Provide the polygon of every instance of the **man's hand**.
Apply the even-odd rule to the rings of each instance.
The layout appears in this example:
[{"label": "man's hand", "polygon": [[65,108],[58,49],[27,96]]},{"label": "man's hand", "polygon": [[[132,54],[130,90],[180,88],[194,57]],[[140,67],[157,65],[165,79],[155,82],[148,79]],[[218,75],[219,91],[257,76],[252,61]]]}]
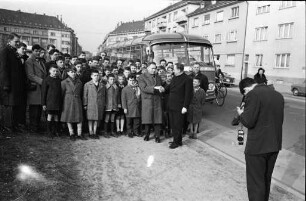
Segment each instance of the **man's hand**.
[{"label": "man's hand", "polygon": [[44,111],[48,110],[47,109],[46,105],[44,105],[42,106],[43,110]]},{"label": "man's hand", "polygon": [[84,106],[84,110],[87,110],[87,106]]},{"label": "man's hand", "polygon": [[183,106],[181,113],[183,114],[187,113],[187,109],[184,107]]},{"label": "man's hand", "polygon": [[124,109],[124,113],[127,114],[128,110],[127,112],[127,109]]},{"label": "man's hand", "polygon": [[121,104],[118,104],[118,108],[121,108]]},{"label": "man's hand", "polygon": [[239,116],[244,112],[244,107],[240,108],[242,107],[237,107],[237,112]]},{"label": "man's hand", "polygon": [[163,88],[161,85],[159,90],[161,94],[162,93],[165,92],[164,86]]}]

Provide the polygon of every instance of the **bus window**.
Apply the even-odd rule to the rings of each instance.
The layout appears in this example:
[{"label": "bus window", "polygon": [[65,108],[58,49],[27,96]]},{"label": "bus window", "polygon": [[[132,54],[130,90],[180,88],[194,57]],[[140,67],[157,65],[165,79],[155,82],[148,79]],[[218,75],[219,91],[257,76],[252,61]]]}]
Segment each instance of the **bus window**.
[{"label": "bus window", "polygon": [[189,61],[191,65],[196,62],[204,63],[206,65],[211,65],[213,64],[212,51],[211,47],[207,46],[205,46],[197,44],[189,44],[187,47],[189,57]]},{"label": "bus window", "polygon": [[157,63],[158,64],[161,59],[166,59],[167,62],[169,62],[187,64],[186,46],[186,44],[182,43],[175,43],[169,44],[160,44],[154,45],[152,46],[152,50],[154,53],[154,57],[153,61]]}]

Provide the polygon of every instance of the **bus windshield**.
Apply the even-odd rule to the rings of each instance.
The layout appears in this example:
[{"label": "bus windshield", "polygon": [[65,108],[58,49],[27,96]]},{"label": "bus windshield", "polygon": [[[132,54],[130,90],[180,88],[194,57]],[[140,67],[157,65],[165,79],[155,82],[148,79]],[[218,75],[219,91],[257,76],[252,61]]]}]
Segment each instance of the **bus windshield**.
[{"label": "bus windshield", "polygon": [[202,44],[177,43],[167,43],[163,44],[152,45],[152,50],[154,54],[154,58],[153,61],[157,63],[162,59],[164,59],[168,62],[179,63],[181,63],[185,65],[192,65],[194,62],[198,62],[205,66],[209,65],[210,66],[214,65],[213,64],[213,58],[212,49],[210,46],[206,46]]}]

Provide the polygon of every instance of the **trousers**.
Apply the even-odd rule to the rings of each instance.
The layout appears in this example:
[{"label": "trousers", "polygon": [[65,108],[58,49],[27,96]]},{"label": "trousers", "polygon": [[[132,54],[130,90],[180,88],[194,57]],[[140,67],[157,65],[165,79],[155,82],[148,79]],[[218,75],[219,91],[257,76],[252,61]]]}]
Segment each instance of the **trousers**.
[{"label": "trousers", "polygon": [[270,153],[259,154],[253,155],[245,154],[246,165],[246,169],[247,189],[248,193],[249,201],[268,201],[269,199],[270,188],[272,175],[276,160],[279,152],[272,152]]},{"label": "trousers", "polygon": [[180,112],[182,111],[169,111],[170,124],[172,131],[173,139],[173,143],[178,144],[176,145],[182,144],[182,132],[184,125],[184,115]]}]

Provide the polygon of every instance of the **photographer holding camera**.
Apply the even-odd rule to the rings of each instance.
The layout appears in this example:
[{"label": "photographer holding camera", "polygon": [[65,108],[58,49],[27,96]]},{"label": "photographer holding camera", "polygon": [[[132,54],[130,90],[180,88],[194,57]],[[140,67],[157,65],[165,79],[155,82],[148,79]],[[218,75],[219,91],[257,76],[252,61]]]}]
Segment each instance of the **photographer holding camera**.
[{"label": "photographer holding camera", "polygon": [[245,95],[245,105],[241,107],[237,107],[237,111],[239,116],[238,120],[248,129],[245,151],[247,188],[248,192],[249,201],[268,201],[269,197],[272,174],[279,151],[282,145],[282,129],[284,114],[284,98],[280,93],[263,84],[258,84],[251,78],[245,78],[239,82],[239,87],[241,94]]}]

